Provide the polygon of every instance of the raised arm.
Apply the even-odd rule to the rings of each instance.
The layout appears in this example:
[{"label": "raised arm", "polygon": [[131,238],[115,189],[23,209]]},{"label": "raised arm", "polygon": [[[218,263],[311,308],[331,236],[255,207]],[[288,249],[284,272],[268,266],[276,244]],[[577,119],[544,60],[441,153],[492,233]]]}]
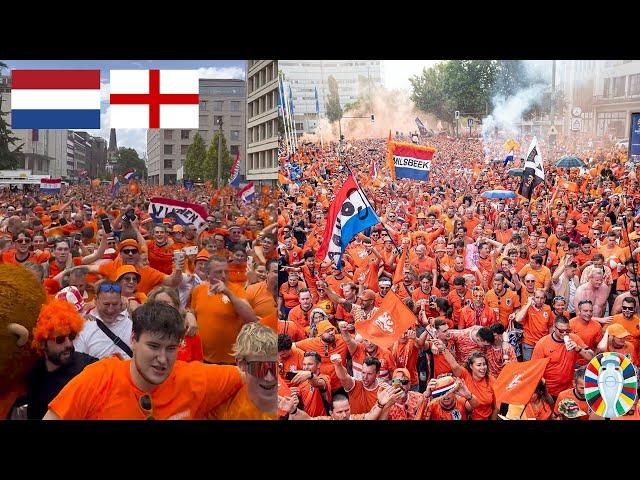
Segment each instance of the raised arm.
[{"label": "raised arm", "polygon": [[460,366],[454,357],[441,340],[437,339],[432,342],[438,349],[440,354],[442,354],[449,364],[452,369],[453,374],[457,377],[461,377],[463,367]]},{"label": "raised arm", "polygon": [[353,356],[358,346],[358,344],[349,333],[349,330],[355,330],[355,327],[343,321],[338,321],[338,327],[340,331],[341,335],[347,346],[350,354]]},{"label": "raised arm", "polygon": [[342,364],[342,360],[341,355],[336,353],[331,355],[330,360],[333,364],[335,369],[336,375],[347,393],[353,389],[355,385],[355,380],[349,375],[347,370]]}]

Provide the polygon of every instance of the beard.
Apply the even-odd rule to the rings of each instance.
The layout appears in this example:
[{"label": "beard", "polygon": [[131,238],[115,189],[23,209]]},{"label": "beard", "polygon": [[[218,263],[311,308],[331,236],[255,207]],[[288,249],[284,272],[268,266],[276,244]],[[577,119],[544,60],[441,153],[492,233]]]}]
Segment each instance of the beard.
[{"label": "beard", "polygon": [[[70,364],[73,360],[73,354],[76,350],[72,344],[71,346],[64,350],[56,354],[52,354],[46,351],[47,358],[50,362],[57,366],[66,366]],[[62,354],[69,353],[69,355],[62,358]]]}]

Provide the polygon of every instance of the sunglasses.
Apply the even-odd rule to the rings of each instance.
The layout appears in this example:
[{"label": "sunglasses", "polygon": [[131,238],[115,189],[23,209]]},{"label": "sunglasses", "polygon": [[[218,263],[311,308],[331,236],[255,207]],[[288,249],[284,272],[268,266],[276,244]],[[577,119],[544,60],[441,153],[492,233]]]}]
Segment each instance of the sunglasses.
[{"label": "sunglasses", "polygon": [[246,361],[247,366],[247,370],[249,374],[255,377],[260,379],[264,379],[269,371],[272,375],[276,376],[276,361]]},{"label": "sunglasses", "polygon": [[66,335],[60,335],[55,337],[54,339],[56,344],[60,345],[64,343],[67,338],[71,341],[72,341],[77,337],[77,333],[76,332],[72,332]]},{"label": "sunglasses", "polygon": [[31,239],[25,238],[22,238],[18,239],[14,242],[21,244],[26,244],[31,243]]},{"label": "sunglasses", "polygon": [[525,280],[525,283],[535,283],[535,280]]},{"label": "sunglasses", "polygon": [[134,255],[138,253],[138,250],[136,249],[123,249],[122,252],[123,254],[128,255]]},{"label": "sunglasses", "polygon": [[148,394],[146,394],[139,398],[139,406],[145,413],[147,415],[146,420],[156,420],[153,416],[153,407],[152,403],[151,398]]},{"label": "sunglasses", "polygon": [[636,309],[633,307],[627,307],[623,306],[622,305],[621,310],[626,311],[633,311]]},{"label": "sunglasses", "polygon": [[112,291],[116,293],[121,293],[121,289],[120,285],[116,284],[113,284],[108,283],[104,284],[101,284],[99,288],[99,292],[110,292]]}]

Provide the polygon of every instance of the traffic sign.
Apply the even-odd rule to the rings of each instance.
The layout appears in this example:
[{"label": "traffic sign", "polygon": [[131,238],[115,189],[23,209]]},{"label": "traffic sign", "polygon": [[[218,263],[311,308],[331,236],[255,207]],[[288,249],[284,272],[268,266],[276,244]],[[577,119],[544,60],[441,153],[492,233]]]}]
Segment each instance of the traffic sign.
[{"label": "traffic sign", "polygon": [[473,118],[469,118],[468,121],[468,127],[472,127],[474,122]]},{"label": "traffic sign", "polygon": [[460,112],[459,111],[455,111],[455,119],[459,119],[460,115]]}]

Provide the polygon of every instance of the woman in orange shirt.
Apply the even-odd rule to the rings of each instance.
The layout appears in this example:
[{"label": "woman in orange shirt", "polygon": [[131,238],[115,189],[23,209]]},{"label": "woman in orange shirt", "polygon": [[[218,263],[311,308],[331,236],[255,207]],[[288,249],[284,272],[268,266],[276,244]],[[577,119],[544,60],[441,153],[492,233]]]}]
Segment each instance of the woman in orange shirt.
[{"label": "woman in orange shirt", "polygon": [[490,374],[487,358],[484,353],[477,351],[469,355],[464,367],[460,366],[451,352],[445,348],[442,340],[435,340],[434,342],[439,350],[451,367],[454,375],[464,381],[472,397],[475,397],[479,403],[471,413],[471,420],[496,420],[498,411],[496,407],[495,395],[493,389],[494,380]]},{"label": "woman in orange shirt", "polygon": [[544,379],[541,379],[536,389],[526,407],[523,415],[528,419],[543,420],[550,420],[553,413],[554,403],[553,399],[546,390]]}]

